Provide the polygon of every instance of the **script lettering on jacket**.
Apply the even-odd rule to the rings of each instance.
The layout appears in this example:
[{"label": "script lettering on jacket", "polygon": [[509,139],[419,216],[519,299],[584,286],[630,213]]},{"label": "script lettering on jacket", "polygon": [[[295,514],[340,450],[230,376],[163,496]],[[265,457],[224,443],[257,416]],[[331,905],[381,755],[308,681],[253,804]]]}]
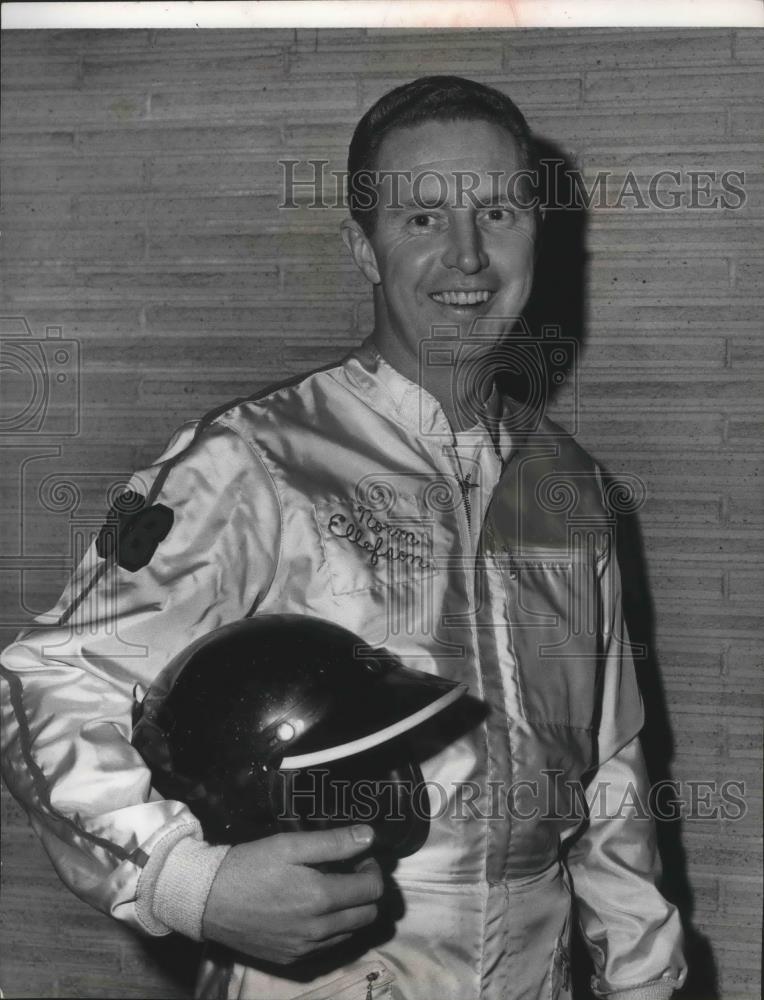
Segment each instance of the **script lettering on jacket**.
[{"label": "script lettering on jacket", "polygon": [[350,520],[342,513],[336,512],[331,515],[328,522],[329,531],[336,537],[347,540],[368,554],[370,565],[376,567],[382,559],[388,562],[401,562],[419,570],[425,570],[431,568],[431,562],[419,553],[412,551],[412,546],[421,546],[421,540],[411,531],[389,525],[379,519],[366,507],[358,506],[358,523]]}]

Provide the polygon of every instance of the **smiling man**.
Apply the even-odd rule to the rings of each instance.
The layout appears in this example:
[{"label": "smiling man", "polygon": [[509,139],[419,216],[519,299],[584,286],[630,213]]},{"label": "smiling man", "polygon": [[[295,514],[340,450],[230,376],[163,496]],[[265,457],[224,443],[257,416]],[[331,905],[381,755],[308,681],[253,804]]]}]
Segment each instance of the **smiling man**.
[{"label": "smiling man", "polygon": [[[350,181],[360,173],[353,157],[369,157],[367,130],[375,137],[375,169],[364,168],[378,178],[376,212],[359,212],[343,225],[343,236],[359,268],[373,285],[375,321],[373,341],[383,357],[403,375],[420,384],[438,398],[452,426],[459,431],[466,417],[476,420],[470,386],[455,378],[454,365],[430,364],[421,348],[437,329],[448,328],[460,344],[467,344],[476,321],[495,316],[500,321],[491,328],[498,339],[509,331],[521,312],[531,290],[539,214],[514,195],[515,179],[528,167],[527,156],[507,129],[487,120],[426,120],[387,131],[381,141],[371,112],[359,127],[351,149],[349,169]],[[488,353],[493,345],[481,338],[481,349]]]},{"label": "smiling man", "polygon": [[[569,950],[572,897],[595,965],[595,993],[624,1000],[666,1000],[685,978],[678,916],[655,889],[658,866],[652,823],[639,804],[647,789],[638,737],[643,715],[622,617],[611,526],[598,467],[574,442],[543,417],[528,428],[494,382],[495,354],[518,320],[530,292],[542,214],[532,204],[533,143],[524,119],[505,94],[458,77],[418,79],[386,95],[360,120],[350,149],[351,213],[341,232],[354,260],[374,289],[374,335],[341,362],[209,415],[180,431],[164,455],[131,484],[145,500],[123,537],[150,536],[134,561],[95,545],[58,607],[4,653],[5,771],[10,788],[26,806],[62,877],[80,896],[146,934],[178,932],[212,944],[198,980],[200,997],[430,1000],[529,1000],[570,997]],[[205,843],[198,820],[184,803],[162,799],[129,741],[134,685],[147,687],[173,656],[217,626],[259,613],[304,613],[346,626],[371,645],[384,645],[408,665],[467,685],[484,706],[478,718],[461,715],[417,738],[429,803],[430,833],[422,849],[382,874],[373,858],[327,872],[324,863],[347,862],[374,851],[372,830],[363,825],[328,831],[284,833],[232,847]],[[550,501],[550,490],[563,485],[575,499],[572,509]],[[161,512],[162,531],[151,536],[149,521]],[[116,607],[116,622],[104,620],[103,606]]]}]

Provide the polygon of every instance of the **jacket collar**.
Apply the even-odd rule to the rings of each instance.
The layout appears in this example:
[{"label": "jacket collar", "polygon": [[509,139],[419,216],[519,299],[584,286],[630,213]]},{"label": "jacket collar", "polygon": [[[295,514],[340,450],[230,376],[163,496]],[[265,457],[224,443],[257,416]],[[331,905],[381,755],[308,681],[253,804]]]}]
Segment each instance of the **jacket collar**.
[{"label": "jacket collar", "polygon": [[[344,359],[343,366],[346,377],[352,388],[376,409],[387,414],[394,420],[424,437],[429,435],[446,436],[452,442],[461,435],[455,435],[438,400],[423,387],[404,376],[383,357],[370,337]],[[505,403],[501,394],[494,384],[476,427],[460,433],[466,436],[489,435],[497,451],[505,456],[510,444],[501,428],[504,417]]]}]

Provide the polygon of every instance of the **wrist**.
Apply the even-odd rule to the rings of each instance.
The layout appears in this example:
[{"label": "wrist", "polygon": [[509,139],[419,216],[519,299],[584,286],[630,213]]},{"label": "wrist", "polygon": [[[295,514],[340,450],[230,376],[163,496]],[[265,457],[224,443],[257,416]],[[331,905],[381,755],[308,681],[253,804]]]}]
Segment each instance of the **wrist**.
[{"label": "wrist", "polygon": [[175,931],[197,941],[202,941],[202,920],[209,892],[220,865],[230,849],[228,845],[212,846],[203,841],[198,833],[177,839],[166,852],[150,859],[142,876],[139,894],[143,901],[142,916],[150,931],[155,934]]}]

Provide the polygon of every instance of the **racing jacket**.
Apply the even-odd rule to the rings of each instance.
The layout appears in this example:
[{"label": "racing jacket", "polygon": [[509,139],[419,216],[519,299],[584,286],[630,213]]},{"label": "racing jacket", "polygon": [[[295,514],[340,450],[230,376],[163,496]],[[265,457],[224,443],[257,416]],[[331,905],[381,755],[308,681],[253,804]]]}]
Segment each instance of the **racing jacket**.
[{"label": "racing jacket", "polygon": [[658,867],[653,827],[640,808],[624,808],[624,791],[644,796],[646,779],[638,742],[642,709],[623,619],[610,513],[596,465],[572,440],[543,418],[530,432],[517,421],[517,407],[494,391],[476,427],[454,435],[437,400],[389,366],[368,341],[340,363],[214,413],[180,430],[160,460],[133,478],[127,507],[120,516],[121,550],[99,536],[57,606],[3,653],[4,771],[9,788],[25,807],[60,877],[77,895],[145,933],[162,934],[173,928],[199,938],[204,901],[225,848],[208,848],[197,869],[187,867],[203,847],[199,824],[184,804],[160,798],[130,740],[135,685],[146,688],[171,657],[211,629],[254,613],[305,613],[336,622],[420,669],[463,681],[485,706],[480,719],[449,735],[425,733],[417,744],[433,817],[428,842],[414,856],[401,860],[393,875],[406,905],[392,935],[346,967],[305,982],[212,957],[203,964],[200,994],[274,998],[392,996],[412,1000],[566,996],[571,889],[596,968],[597,995],[650,1000],[669,997],[684,976],[678,915],[654,888]]}]

